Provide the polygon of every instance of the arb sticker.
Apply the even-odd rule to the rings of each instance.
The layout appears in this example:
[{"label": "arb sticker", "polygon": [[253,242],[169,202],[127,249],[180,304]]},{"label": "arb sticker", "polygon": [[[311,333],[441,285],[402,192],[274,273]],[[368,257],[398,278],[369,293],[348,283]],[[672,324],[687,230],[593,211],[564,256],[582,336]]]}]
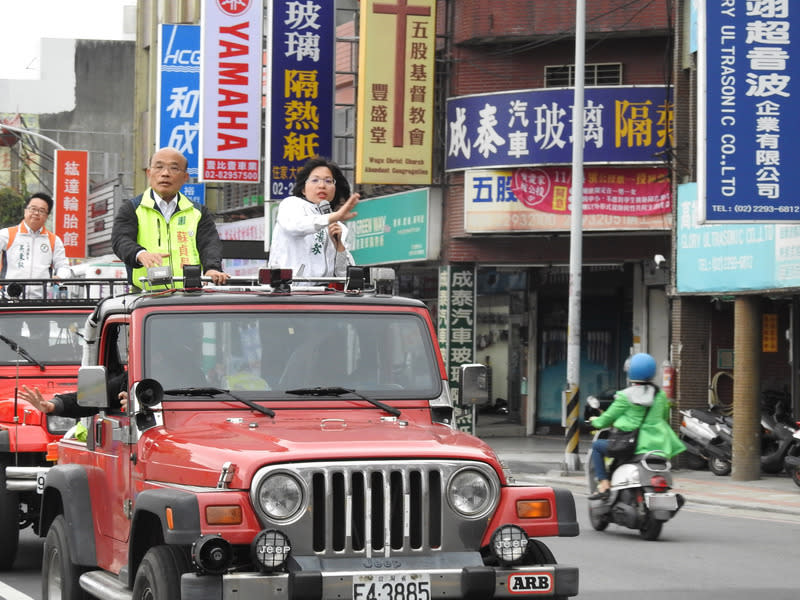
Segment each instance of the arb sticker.
[{"label": "arb sticker", "polygon": [[539,573],[533,572],[527,572],[523,573],[511,574],[508,579],[508,588],[509,592],[517,594],[533,594],[548,593],[552,591],[553,582],[552,581],[552,574],[544,572]]}]

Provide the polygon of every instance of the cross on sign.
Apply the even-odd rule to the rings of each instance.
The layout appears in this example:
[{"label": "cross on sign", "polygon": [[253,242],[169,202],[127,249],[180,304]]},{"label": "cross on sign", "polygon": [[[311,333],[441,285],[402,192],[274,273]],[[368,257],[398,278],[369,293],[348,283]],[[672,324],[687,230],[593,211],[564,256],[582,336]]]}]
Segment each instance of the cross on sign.
[{"label": "cross on sign", "polygon": [[375,3],[372,10],[376,14],[392,14],[397,16],[396,25],[396,38],[397,46],[395,58],[395,105],[393,129],[393,147],[403,147],[404,135],[404,122],[405,88],[404,84],[405,76],[406,43],[407,31],[407,16],[430,16],[430,7],[409,6],[407,0],[398,0],[398,4]]}]

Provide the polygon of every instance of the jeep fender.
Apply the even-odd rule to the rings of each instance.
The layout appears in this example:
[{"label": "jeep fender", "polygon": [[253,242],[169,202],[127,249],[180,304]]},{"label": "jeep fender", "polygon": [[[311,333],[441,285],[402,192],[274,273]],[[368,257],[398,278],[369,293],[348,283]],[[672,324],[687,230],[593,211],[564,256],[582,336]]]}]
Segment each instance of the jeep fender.
[{"label": "jeep fender", "polygon": [[[521,526],[526,532],[528,536],[536,538],[553,536],[566,537],[573,537],[579,535],[579,528],[573,495],[570,490],[541,486],[508,486],[501,489],[501,499],[497,509],[491,520],[482,540],[482,547],[490,543],[491,536],[496,528],[506,523],[511,523]],[[551,515],[533,519],[520,519],[517,514],[516,509],[518,501],[539,501],[545,500],[550,503]]]},{"label": "jeep fender", "polygon": [[[145,490],[136,497],[134,512],[131,527],[132,537],[139,533],[139,524],[144,521],[144,515],[154,515],[160,521],[163,543],[175,545],[191,545],[201,534],[201,528],[199,510],[199,504],[195,493],[181,490],[164,488]],[[167,523],[167,511],[168,507],[172,513],[172,528]]]},{"label": "jeep fender", "polygon": [[[199,507],[196,495],[190,492],[173,489],[162,488],[145,490],[136,497],[130,532],[127,574],[127,585],[131,587],[138,567],[147,551],[155,545],[166,544],[189,547],[201,534]],[[168,525],[167,508],[171,510],[172,526]],[[121,580],[125,580],[125,573],[120,573]]]},{"label": "jeep fender", "polygon": [[76,464],[55,465],[48,471],[45,488],[42,499],[39,535],[44,538],[52,522],[58,514],[63,514],[66,521],[69,547],[75,564],[88,567],[97,566],[94,525],[91,510],[86,509],[92,506],[89,490],[88,477],[84,467]]}]

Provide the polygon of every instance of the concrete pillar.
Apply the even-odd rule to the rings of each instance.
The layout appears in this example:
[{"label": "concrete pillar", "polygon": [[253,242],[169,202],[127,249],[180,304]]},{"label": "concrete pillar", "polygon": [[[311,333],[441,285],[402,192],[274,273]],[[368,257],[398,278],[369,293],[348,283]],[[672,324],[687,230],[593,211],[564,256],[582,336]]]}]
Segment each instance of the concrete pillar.
[{"label": "concrete pillar", "polygon": [[760,479],[760,409],[759,407],[761,337],[759,296],[740,296],[735,299],[734,326],[733,442],[732,479],[738,481],[746,481]]}]

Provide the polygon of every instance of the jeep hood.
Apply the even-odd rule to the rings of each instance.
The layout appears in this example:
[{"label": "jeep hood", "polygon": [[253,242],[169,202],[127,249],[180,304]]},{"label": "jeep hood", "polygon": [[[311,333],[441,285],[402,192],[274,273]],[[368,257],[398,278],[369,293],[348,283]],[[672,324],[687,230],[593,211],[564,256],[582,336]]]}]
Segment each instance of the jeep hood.
[{"label": "jeep hood", "polygon": [[232,462],[238,468],[230,487],[246,489],[255,472],[263,466],[291,462],[433,459],[444,460],[450,459],[471,460],[492,463],[502,478],[498,461],[492,449],[480,439],[442,425],[417,426],[410,422],[375,419],[353,421],[339,418],[298,421],[276,418],[223,420],[211,423],[205,418],[198,427],[184,426],[178,431],[169,431],[162,427],[153,428],[145,433],[140,443],[140,466],[145,470],[144,477],[149,481],[215,487],[223,463]]}]

